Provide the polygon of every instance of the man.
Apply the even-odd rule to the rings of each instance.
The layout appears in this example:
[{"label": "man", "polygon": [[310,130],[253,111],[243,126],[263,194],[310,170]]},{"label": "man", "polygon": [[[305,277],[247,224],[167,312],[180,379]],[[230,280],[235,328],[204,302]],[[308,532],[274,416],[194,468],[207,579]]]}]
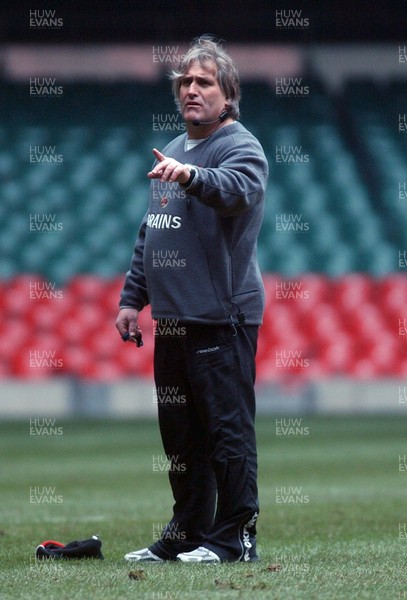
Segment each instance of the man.
[{"label": "man", "polygon": [[238,74],[231,59],[220,44],[207,35],[193,41],[178,70],[172,73],[175,100],[186,124],[186,132],[168,144],[162,151],[153,150],[156,161],[148,176],[152,180],[149,208],[141,226],[122,294],[116,326],[123,338],[136,342],[140,334],[137,323],[139,311],[150,302],[155,323],[154,367],[160,430],[167,458],[171,461],[169,477],[175,502],[171,519],[156,542],[147,548],[128,553],[125,558],[134,561],[234,562],[258,560],[256,549],[256,522],[258,514],[257,467],[255,432],[255,359],[258,331],[264,309],[264,291],[256,257],[256,242],[263,214],[268,165],[259,141],[238,122],[240,93]]}]

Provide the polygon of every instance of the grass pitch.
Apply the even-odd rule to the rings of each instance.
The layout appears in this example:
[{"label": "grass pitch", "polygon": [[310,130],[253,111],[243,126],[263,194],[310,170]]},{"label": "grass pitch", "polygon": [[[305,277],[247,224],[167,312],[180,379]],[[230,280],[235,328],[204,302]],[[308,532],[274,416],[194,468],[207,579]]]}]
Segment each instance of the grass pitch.
[{"label": "grass pitch", "polygon": [[[282,429],[273,418],[259,417],[257,422],[261,511],[258,526],[258,546],[261,562],[253,564],[196,565],[173,563],[129,566],[123,559],[125,552],[147,546],[171,514],[172,501],[166,474],[153,468],[154,459],[164,460],[157,422],[57,422],[47,430],[31,431],[29,421],[0,424],[0,442],[2,459],[0,500],[1,530],[0,597],[24,599],[47,598],[76,600],[88,598],[109,599],[189,600],[254,599],[280,600],[341,599],[407,599],[407,579],[405,561],[407,542],[407,508],[406,419],[386,417],[318,418],[304,417],[300,424],[286,420]],[[90,537],[94,532],[102,537],[105,560],[38,562],[34,559],[35,546],[47,538],[65,542]]]}]

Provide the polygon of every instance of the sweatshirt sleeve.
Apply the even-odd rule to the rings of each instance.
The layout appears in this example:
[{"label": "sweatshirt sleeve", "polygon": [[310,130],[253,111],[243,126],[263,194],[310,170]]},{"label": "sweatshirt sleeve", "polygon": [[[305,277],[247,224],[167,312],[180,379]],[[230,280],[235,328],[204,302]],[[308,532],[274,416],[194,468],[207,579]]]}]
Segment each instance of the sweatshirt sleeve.
[{"label": "sweatshirt sleeve", "polygon": [[148,294],[144,270],[143,257],[144,251],[145,235],[148,210],[141,224],[131,261],[130,268],[126,275],[124,286],[120,298],[120,308],[130,307],[141,311],[149,302]]},{"label": "sweatshirt sleeve", "polygon": [[219,164],[216,168],[210,168],[196,167],[197,175],[188,190],[188,194],[195,197],[204,204],[213,208],[223,216],[235,216],[247,210],[259,200],[264,197],[268,174],[268,166],[266,158],[260,146],[247,140],[239,142],[239,136],[230,136],[231,143],[220,153]]}]

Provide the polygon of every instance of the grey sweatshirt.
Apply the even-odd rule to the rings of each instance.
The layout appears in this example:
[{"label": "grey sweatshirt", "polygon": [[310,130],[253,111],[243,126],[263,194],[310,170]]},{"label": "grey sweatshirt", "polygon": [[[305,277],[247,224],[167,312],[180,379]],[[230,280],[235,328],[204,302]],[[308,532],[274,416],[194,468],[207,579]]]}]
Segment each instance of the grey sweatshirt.
[{"label": "grey sweatshirt", "polygon": [[191,185],[186,189],[177,183],[161,183],[158,179],[151,182],[149,207],[140,228],[130,266],[121,295],[120,306],[141,309],[150,302],[154,319],[176,319],[181,322],[208,324],[245,323],[251,325],[261,325],[264,306],[264,290],[256,256],[257,238],[263,217],[265,191],[268,174],[267,161],[260,143],[241,123],[235,122],[220,129],[193,148],[185,152],[186,134],[182,134],[168,144],[162,151],[164,155],[193,166],[198,171]]}]

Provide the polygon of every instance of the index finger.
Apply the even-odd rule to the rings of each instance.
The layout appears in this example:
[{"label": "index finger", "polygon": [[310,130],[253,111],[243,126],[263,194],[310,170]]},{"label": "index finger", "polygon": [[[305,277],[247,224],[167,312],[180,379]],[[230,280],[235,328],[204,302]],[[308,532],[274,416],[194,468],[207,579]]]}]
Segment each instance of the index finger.
[{"label": "index finger", "polygon": [[158,149],[154,148],[153,149],[153,153],[157,159],[157,160],[161,161],[165,159],[166,158]]}]

